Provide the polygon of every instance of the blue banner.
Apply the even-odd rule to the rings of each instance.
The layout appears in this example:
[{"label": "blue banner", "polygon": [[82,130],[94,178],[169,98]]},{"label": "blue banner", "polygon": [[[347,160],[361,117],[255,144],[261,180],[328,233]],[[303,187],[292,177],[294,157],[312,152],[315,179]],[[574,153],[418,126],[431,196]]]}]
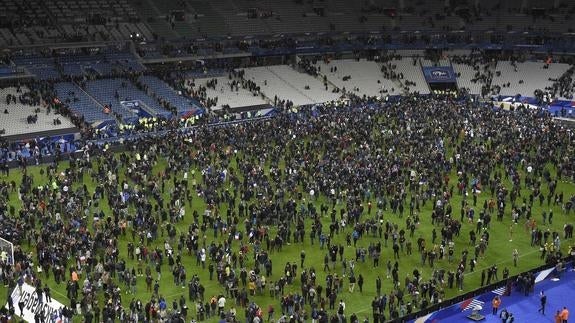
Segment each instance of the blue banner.
[{"label": "blue banner", "polygon": [[123,107],[129,110],[135,114],[140,118],[148,118],[153,116],[150,112],[146,110],[139,100],[131,100],[129,101],[122,101],[120,102]]},{"label": "blue banner", "polygon": [[453,68],[450,66],[443,66],[439,67],[422,67],[425,78],[428,83],[456,83],[456,77]]}]

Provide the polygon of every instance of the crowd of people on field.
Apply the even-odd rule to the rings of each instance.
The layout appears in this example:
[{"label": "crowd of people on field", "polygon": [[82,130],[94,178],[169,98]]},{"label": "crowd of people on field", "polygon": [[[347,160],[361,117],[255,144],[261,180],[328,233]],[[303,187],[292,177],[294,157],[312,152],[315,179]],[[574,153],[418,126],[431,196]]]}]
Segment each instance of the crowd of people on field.
[{"label": "crowd of people on field", "polygon": [[[41,167],[39,178],[23,163],[22,181],[5,186],[0,209],[23,234],[14,252],[14,266],[2,262],[1,278],[11,291],[25,283],[34,286],[40,299],[51,291],[45,282],[52,281],[66,290],[67,306],[87,322],[179,322],[216,316],[225,321],[330,322],[360,321],[364,319],[346,308],[343,295],[373,288],[377,295],[371,303],[373,323],[394,319],[444,301],[447,289],[467,289],[466,276],[482,263],[491,249],[491,228],[529,222],[529,230],[543,230],[532,207],[545,204],[570,215],[575,196],[563,193],[558,183],[575,177],[573,132],[554,123],[547,113],[522,108],[506,111],[452,98],[411,95],[397,102],[374,105],[330,106],[287,110],[272,119],[219,127],[199,127],[188,133],[169,132],[163,137],[145,136],[125,144],[126,151],[115,154],[109,146],[86,145],[81,153],[70,155],[68,165],[57,162]],[[282,256],[282,249],[295,244],[325,255],[323,260],[305,258],[288,262]],[[565,254],[559,247],[546,247],[561,237],[552,231],[533,246],[547,250],[543,260],[553,264]],[[402,265],[404,258],[420,259],[422,267],[430,267],[431,275]],[[357,267],[382,270],[375,281],[365,281]],[[187,297],[172,297],[162,292],[174,287],[187,288]],[[455,244],[461,232],[469,232],[469,245]],[[267,295],[270,305],[255,304],[254,295]],[[423,234],[419,224],[432,223],[432,235]],[[382,280],[390,280],[392,288],[382,289]],[[206,289],[206,285],[216,282],[220,290]],[[18,314],[17,303],[8,310]],[[462,203],[451,203],[457,195]],[[490,271],[498,281],[496,268]],[[8,192],[18,192],[15,200]],[[431,213],[421,211],[431,205]]]}]

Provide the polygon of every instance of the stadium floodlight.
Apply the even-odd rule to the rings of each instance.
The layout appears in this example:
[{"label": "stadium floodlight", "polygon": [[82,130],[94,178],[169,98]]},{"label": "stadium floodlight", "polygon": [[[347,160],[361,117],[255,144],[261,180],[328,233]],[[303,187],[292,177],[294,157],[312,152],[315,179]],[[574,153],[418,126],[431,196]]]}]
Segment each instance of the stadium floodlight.
[{"label": "stadium floodlight", "polygon": [[14,247],[13,243],[5,239],[0,237],[0,260],[3,262],[7,262],[11,265],[14,265]]}]

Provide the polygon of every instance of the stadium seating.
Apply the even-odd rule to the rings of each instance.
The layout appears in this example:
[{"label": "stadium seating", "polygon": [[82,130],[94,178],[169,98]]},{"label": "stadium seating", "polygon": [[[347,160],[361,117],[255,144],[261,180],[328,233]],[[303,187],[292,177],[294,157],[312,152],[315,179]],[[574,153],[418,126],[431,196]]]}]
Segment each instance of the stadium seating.
[{"label": "stadium seating", "polygon": [[13,60],[16,65],[25,69],[31,74],[42,80],[57,79],[60,75],[56,68],[54,64],[54,59],[52,58],[32,56],[24,56],[20,57],[15,57]]},{"label": "stadium seating", "polygon": [[139,101],[145,105],[150,111],[151,113],[160,114],[166,113],[166,110],[160,107],[159,103],[142,91],[138,89],[129,81],[125,79],[116,78],[114,79],[105,79],[88,81],[86,85],[86,91],[103,105],[110,105],[113,111],[120,114],[124,119],[128,118],[132,118],[137,115],[125,107],[120,103],[123,101]]},{"label": "stadium seating", "polygon": [[478,81],[473,81],[476,77],[477,70],[470,65],[457,63],[453,63],[452,65],[454,72],[460,75],[457,79],[457,83],[459,88],[463,88],[467,89],[470,94],[481,94],[481,91],[483,84]]},{"label": "stadium seating", "polygon": [[443,58],[436,61],[431,61],[433,60],[421,58],[419,61],[420,61],[421,66],[426,67],[448,66],[450,65],[450,63],[449,59],[447,59]]},{"label": "stadium seating", "polygon": [[[13,135],[39,132],[74,127],[70,120],[59,115],[54,114],[54,110],[49,114],[44,106],[39,105],[34,106],[26,104],[22,104],[17,98],[17,103],[6,104],[6,98],[8,94],[18,97],[29,90],[22,86],[21,92],[17,92],[17,88],[13,87],[9,87],[0,89],[0,130],[5,130],[5,135],[9,136]],[[27,118],[32,115],[37,116],[37,121],[34,123],[28,123]],[[60,120],[61,124],[53,124],[56,118]]]},{"label": "stadium seating", "polygon": [[[498,61],[496,71],[491,85],[493,90],[493,94],[509,95],[513,96],[519,94],[526,96],[533,96],[535,91],[539,89],[543,90],[547,87],[553,85],[549,78],[557,78],[570,68],[568,64],[553,63],[548,65],[548,68],[544,68],[545,63],[541,62],[531,62],[513,63],[509,61]],[[508,88],[507,84],[511,85]]]},{"label": "stadium seating", "polygon": [[68,105],[72,111],[84,116],[86,122],[91,123],[99,121],[111,120],[115,119],[113,115],[104,113],[103,110],[104,107],[93,98],[91,97],[84,91],[76,85],[70,82],[62,82],[54,84],[54,87],[60,101]]},{"label": "stadium seating", "polygon": [[226,104],[232,108],[251,106],[266,104],[266,101],[260,96],[252,94],[250,91],[239,86],[238,90],[231,90],[229,85],[230,81],[228,77],[223,77],[218,77],[206,79],[197,79],[196,82],[203,86],[206,86],[206,80],[211,80],[215,79],[217,81],[217,85],[216,89],[208,87],[206,89],[206,95],[210,98],[218,97],[218,106],[211,108],[216,111]]},{"label": "stadium seating", "polygon": [[[283,65],[276,65],[274,66],[259,67],[246,69],[246,78],[250,79],[260,85],[262,91],[267,97],[272,98],[276,95],[281,99],[289,99],[296,105],[312,104],[334,100],[340,96],[336,93],[332,93],[332,87],[326,91],[321,81],[309,75],[295,71],[291,67]],[[309,85],[309,89],[304,88]]]},{"label": "stadium seating", "polygon": [[293,88],[304,93],[306,97],[311,97],[314,103],[321,103],[338,99],[340,95],[332,92],[334,86],[330,86],[326,89],[322,81],[321,80],[303,72],[299,72],[286,65],[269,66],[269,69],[276,75],[286,83]]},{"label": "stadium seating", "polygon": [[[0,45],[8,46],[77,41],[101,41],[126,40],[137,34],[144,40],[163,39],[192,39],[228,36],[247,36],[336,32],[427,31],[472,31],[521,32],[526,31],[549,32],[573,32],[568,13],[575,7],[572,3],[561,3],[554,1],[488,1],[479,5],[458,6],[455,2],[449,7],[419,0],[406,0],[384,4],[377,1],[361,1],[341,0],[319,1],[268,0],[255,2],[248,0],[212,0],[162,1],[142,0],[138,1],[122,0],[66,0],[48,1],[32,0],[23,2],[15,0],[0,0],[4,12],[0,14]],[[545,15],[536,18],[529,12],[532,7],[546,9]]]},{"label": "stadium seating", "polygon": [[132,35],[139,34],[141,38],[150,40],[154,37],[149,27],[139,21],[139,17],[127,0],[91,0],[87,1],[71,0],[45,1],[33,0],[27,1],[1,0],[0,5],[4,9],[0,16],[0,26],[5,27],[0,29],[0,45],[7,46],[28,45],[54,43],[73,41],[91,41],[130,40]]},{"label": "stadium seating", "polygon": [[112,20],[135,20],[138,18],[136,12],[126,0],[90,0],[86,1],[74,0],[60,0],[56,1],[49,1],[45,4],[49,13],[56,17],[57,21],[61,23],[68,23],[80,17],[85,19],[88,18],[88,13]]},{"label": "stadium seating", "polygon": [[292,101],[297,105],[313,103],[313,100],[300,91],[287,85],[286,83],[275,74],[267,67],[257,67],[245,69],[245,78],[254,82],[260,86],[262,92],[269,98],[273,99],[274,95],[277,95],[279,99],[288,99]]},{"label": "stadium seating", "polygon": [[190,111],[195,108],[200,108],[198,104],[190,99],[183,96],[178,93],[167,84],[163,81],[153,76],[141,76],[137,80],[148,87],[148,92],[158,99],[162,99],[168,102],[177,109],[178,113]]},{"label": "stadium seating", "polygon": [[397,66],[396,70],[401,72],[405,77],[401,80],[404,85],[406,81],[414,82],[416,84],[409,87],[409,92],[417,92],[421,94],[429,94],[430,90],[428,85],[421,70],[420,64],[416,61],[414,65],[414,59],[410,57],[402,57],[401,59],[392,61]]},{"label": "stadium seating", "polygon": [[[347,60],[334,60],[327,63],[320,61],[317,65],[320,69],[321,74],[326,75],[329,81],[341,89],[345,88],[347,91],[351,91],[357,95],[380,96],[384,93],[391,94],[399,94],[399,86],[389,79],[385,79],[381,72],[381,65],[373,61],[345,59]],[[351,77],[349,81],[344,81],[343,78],[347,76]],[[337,69],[336,72],[329,72],[332,67]],[[353,91],[354,86],[358,88],[358,91]]]},{"label": "stadium seating", "polygon": [[57,79],[63,76],[82,76],[86,74],[89,67],[102,76],[106,76],[114,74],[114,72],[138,72],[146,69],[131,53],[119,53],[108,53],[93,55],[80,55],[60,56],[53,58],[23,55],[15,57],[14,61],[17,66],[27,69],[30,73],[43,80],[53,79]]}]

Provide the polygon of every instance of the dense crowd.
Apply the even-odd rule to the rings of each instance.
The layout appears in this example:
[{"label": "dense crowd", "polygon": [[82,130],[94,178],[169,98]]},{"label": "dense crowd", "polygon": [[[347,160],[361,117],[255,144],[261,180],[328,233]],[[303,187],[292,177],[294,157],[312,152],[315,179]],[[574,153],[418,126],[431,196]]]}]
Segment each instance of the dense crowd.
[{"label": "dense crowd", "polygon": [[552,86],[546,88],[545,90],[549,91],[553,97],[563,97],[569,99],[573,99],[573,95],[575,88],[575,84],[573,80],[573,73],[575,72],[575,68],[571,67],[563,74],[559,78],[555,79],[549,79],[553,82]]},{"label": "dense crowd", "polygon": [[[48,278],[66,286],[68,305],[87,322],[146,322],[152,320],[175,322],[218,316],[226,322],[242,321],[236,308],[244,309],[246,323],[272,319],[282,322],[341,322],[362,320],[345,308],[340,294],[374,283],[378,294],[371,304],[373,322],[384,322],[443,301],[447,288],[464,289],[466,276],[490,249],[490,227],[503,225],[504,217],[528,223],[536,216],[530,211],[534,203],[562,205],[565,213],[570,214],[575,198],[557,190],[557,181],[573,179],[575,172],[573,133],[555,124],[547,114],[522,108],[512,111],[495,110],[466,101],[456,102],[448,98],[411,96],[379,108],[326,106],[314,110],[291,110],[269,120],[221,127],[200,127],[189,133],[170,132],[164,138],[144,137],[126,144],[128,151],[116,155],[106,146],[87,145],[81,154],[71,155],[67,167],[54,163],[42,168],[43,186],[22,165],[23,182],[2,184],[0,210],[22,232],[21,245],[16,247],[14,267],[2,262],[1,280],[12,289],[26,282],[34,286],[39,296],[49,297]],[[560,232],[547,232],[533,224],[534,245],[544,248],[543,259],[552,264],[562,257]],[[325,259],[307,259],[302,251],[301,262],[278,263],[284,245],[304,243],[325,251]],[[367,261],[385,268],[394,288],[382,291],[381,278],[365,283],[362,274],[354,270],[355,263]],[[452,242],[467,221],[477,224],[470,234],[471,251]],[[189,289],[187,295],[172,301],[160,293],[160,283]],[[427,278],[417,269],[402,267],[402,257],[420,257],[421,265],[435,268]],[[432,236],[422,236],[417,230],[421,216],[430,217],[435,228]],[[221,291],[206,290],[197,272],[209,272],[209,277],[219,282]],[[278,306],[262,307],[253,302],[253,294],[266,295]],[[144,281],[151,298],[135,299],[137,282]],[[344,259],[342,241],[355,248],[355,258]],[[447,270],[436,264],[441,258],[459,264],[456,270]],[[205,203],[205,211],[189,213],[190,205],[198,205],[198,199]],[[287,286],[300,282],[300,293],[283,293]],[[476,204],[480,189],[491,197],[482,205]],[[455,195],[464,197],[461,206],[449,203]],[[489,270],[488,281],[498,279],[496,267]],[[406,225],[390,223],[389,217],[403,218]],[[419,213],[426,204],[434,206],[431,214]],[[327,274],[325,282],[315,279],[322,268]],[[18,190],[19,201],[9,200],[9,193]],[[193,219],[188,228],[180,230],[183,219]],[[525,187],[533,191],[528,197],[520,193]],[[89,179],[97,184],[93,190],[85,184]],[[457,173],[456,183],[449,180],[449,173]],[[124,290],[135,298],[126,303]],[[159,171],[153,171],[160,161],[166,162]],[[8,304],[17,315],[18,304]],[[199,181],[193,176],[196,170],[202,173]],[[327,198],[320,206],[315,201],[320,197]],[[171,274],[173,282],[161,278]],[[19,212],[12,206],[20,202]],[[125,250],[121,242],[129,241]]]}]

